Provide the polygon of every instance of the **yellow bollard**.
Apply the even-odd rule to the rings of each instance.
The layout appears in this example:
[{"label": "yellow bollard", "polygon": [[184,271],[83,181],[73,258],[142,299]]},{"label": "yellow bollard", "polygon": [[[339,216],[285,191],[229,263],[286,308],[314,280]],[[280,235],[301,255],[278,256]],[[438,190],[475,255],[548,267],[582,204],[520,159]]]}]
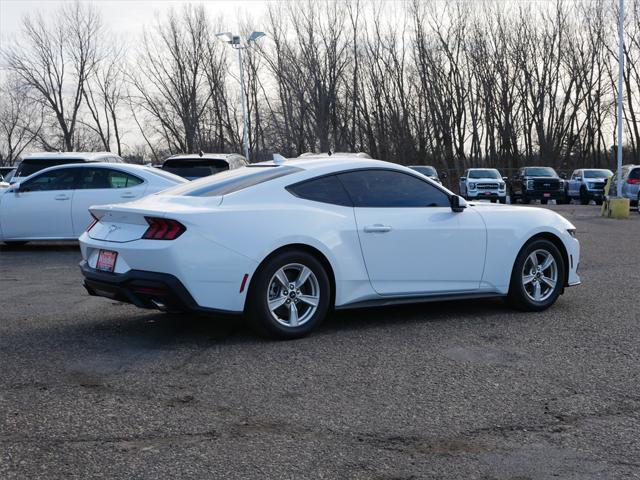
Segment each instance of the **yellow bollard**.
[{"label": "yellow bollard", "polygon": [[623,219],[629,218],[630,206],[630,200],[625,198],[613,198],[609,197],[609,193],[612,177],[609,177],[605,185],[604,192],[605,199],[601,208],[601,216],[610,218]]},{"label": "yellow bollard", "polygon": [[630,210],[630,200],[626,198],[610,198],[609,200],[608,215],[610,218],[623,219],[629,218]]}]

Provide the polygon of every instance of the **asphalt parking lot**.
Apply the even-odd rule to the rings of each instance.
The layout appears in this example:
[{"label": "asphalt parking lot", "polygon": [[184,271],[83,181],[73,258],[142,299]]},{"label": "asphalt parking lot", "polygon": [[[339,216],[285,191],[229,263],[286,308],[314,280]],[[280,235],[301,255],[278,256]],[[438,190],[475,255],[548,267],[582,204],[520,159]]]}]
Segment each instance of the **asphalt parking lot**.
[{"label": "asphalt parking lot", "polygon": [[257,338],[241,322],[197,316],[167,315],[88,296],[82,288],[77,244],[35,244],[0,251],[0,479],[47,478],[201,478],[508,479],[615,479],[640,477],[640,214],[622,221],[599,218],[597,206],[568,205],[552,207],[575,223],[582,246],[581,286],[568,290],[551,310],[537,314],[513,312],[500,299],[432,304],[335,313],[313,336],[299,341],[275,342]]}]

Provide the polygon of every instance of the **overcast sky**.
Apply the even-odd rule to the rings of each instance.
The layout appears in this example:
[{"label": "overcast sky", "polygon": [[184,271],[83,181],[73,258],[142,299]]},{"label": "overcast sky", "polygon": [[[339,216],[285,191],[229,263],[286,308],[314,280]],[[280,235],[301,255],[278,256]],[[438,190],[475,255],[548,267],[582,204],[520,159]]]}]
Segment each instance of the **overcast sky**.
[{"label": "overcast sky", "polygon": [[[245,18],[249,15],[257,20],[266,9],[266,2],[262,0],[216,0],[198,1],[176,0],[81,0],[85,2],[94,4],[100,11],[105,25],[116,34],[124,34],[128,36],[133,36],[140,31],[142,26],[153,24],[156,14],[162,15],[170,9],[189,3],[195,5],[204,5],[214,19],[222,13],[227,23],[225,30],[237,30],[237,18]],[[4,41],[19,32],[22,16],[32,13],[42,12],[46,18],[47,13],[55,11],[66,0],[0,0],[0,41]],[[261,25],[256,25],[255,29],[260,29]]]}]

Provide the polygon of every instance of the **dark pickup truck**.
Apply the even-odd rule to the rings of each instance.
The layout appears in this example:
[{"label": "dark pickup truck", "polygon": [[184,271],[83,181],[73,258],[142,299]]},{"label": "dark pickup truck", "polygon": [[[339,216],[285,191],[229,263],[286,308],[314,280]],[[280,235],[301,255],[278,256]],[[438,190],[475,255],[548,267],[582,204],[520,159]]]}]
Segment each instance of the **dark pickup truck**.
[{"label": "dark pickup truck", "polygon": [[541,204],[545,204],[550,200],[556,200],[557,203],[566,203],[566,198],[564,185],[564,181],[552,167],[523,167],[509,180],[509,191],[511,199],[511,203],[515,203],[519,200],[523,203],[527,204],[534,200],[541,200]]}]

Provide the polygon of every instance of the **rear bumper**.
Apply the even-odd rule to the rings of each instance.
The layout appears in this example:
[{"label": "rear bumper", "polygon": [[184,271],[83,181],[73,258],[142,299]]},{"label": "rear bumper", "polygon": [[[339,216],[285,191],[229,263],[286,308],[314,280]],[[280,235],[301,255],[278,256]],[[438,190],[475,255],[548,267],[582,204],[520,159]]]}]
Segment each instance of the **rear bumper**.
[{"label": "rear bumper", "polygon": [[154,309],[166,311],[185,311],[214,313],[224,315],[236,315],[240,312],[208,308],[199,306],[179,279],[169,274],[136,270],[130,270],[125,273],[107,273],[89,267],[86,261],[82,261],[80,265],[81,272],[85,278],[84,286],[89,294],[93,296],[100,296],[135,305],[141,308]]}]

